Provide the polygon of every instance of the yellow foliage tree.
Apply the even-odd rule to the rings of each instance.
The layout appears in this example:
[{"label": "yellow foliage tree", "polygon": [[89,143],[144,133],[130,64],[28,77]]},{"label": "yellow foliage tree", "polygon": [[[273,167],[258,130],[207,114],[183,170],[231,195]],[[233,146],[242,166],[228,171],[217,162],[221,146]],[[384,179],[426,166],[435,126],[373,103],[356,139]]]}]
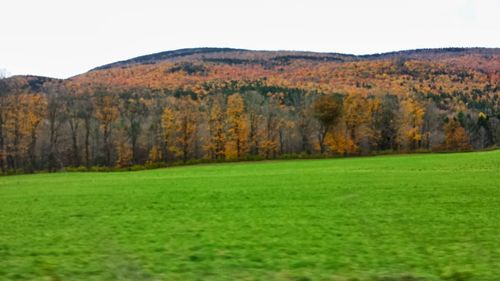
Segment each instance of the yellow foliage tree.
[{"label": "yellow foliage tree", "polygon": [[118,146],[118,158],[116,164],[117,167],[127,167],[131,165],[133,160],[133,158],[132,147],[125,142],[121,142]]},{"label": "yellow foliage tree", "polygon": [[346,155],[349,154],[353,154],[357,152],[358,151],[358,147],[350,137],[340,131],[335,131],[327,136],[325,143],[328,147],[330,151],[336,154]]},{"label": "yellow foliage tree", "polygon": [[162,156],[161,149],[156,145],[154,145],[150,150],[148,156],[148,162],[149,164],[153,163],[157,163],[162,161]]},{"label": "yellow foliage tree", "polygon": [[245,107],[243,97],[239,94],[234,94],[228,97],[227,112],[227,122],[228,126],[227,133],[227,137],[226,156],[230,158],[241,158],[246,154],[247,150],[248,128],[247,119],[245,115]]},{"label": "yellow foliage tree", "polygon": [[211,159],[224,159],[225,157],[226,136],[225,135],[225,114],[222,110],[218,102],[214,102],[214,103],[209,114],[209,122],[210,140],[207,147],[211,155]]},{"label": "yellow foliage tree", "polygon": [[172,111],[172,117],[166,117],[173,119],[173,127],[175,134],[175,144],[172,151],[181,157],[183,162],[187,162],[190,154],[196,141],[196,137],[198,122],[198,104],[188,96],[183,98],[179,98],[174,105]]},{"label": "yellow foliage tree", "polygon": [[163,144],[165,148],[165,152],[167,155],[160,155],[162,154],[160,149],[158,149],[158,153],[155,153],[155,158],[158,156],[165,161],[169,161],[168,156],[168,151],[172,150],[172,137],[175,133],[174,113],[172,109],[168,107],[166,107],[163,111],[161,122],[162,126],[163,134]]},{"label": "yellow foliage tree", "polygon": [[97,97],[96,104],[95,118],[99,121],[100,125],[103,135],[104,147],[104,151],[106,158],[107,164],[111,166],[111,155],[113,147],[112,140],[112,134],[113,124],[119,117],[119,113],[117,101],[116,97],[109,95],[105,95]]},{"label": "yellow foliage tree", "polygon": [[20,101],[22,105],[23,109],[23,121],[22,128],[25,133],[30,136],[30,140],[27,148],[28,156],[30,160],[30,169],[33,170],[36,168],[36,164],[35,149],[38,137],[37,131],[39,126],[44,119],[46,114],[47,108],[47,101],[44,95],[36,94],[32,95],[26,94],[20,96]]},{"label": "yellow foliage tree", "polygon": [[424,122],[425,110],[424,106],[418,101],[411,98],[407,98],[401,102],[400,118],[399,123],[400,124],[398,133],[399,143],[408,149],[412,150],[420,148],[420,146],[423,136],[422,129]]}]

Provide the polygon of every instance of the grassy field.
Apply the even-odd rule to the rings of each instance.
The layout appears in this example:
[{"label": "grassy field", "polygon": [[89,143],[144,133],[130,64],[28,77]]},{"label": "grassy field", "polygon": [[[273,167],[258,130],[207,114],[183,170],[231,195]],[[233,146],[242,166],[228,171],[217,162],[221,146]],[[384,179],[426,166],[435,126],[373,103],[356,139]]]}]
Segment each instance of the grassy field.
[{"label": "grassy field", "polygon": [[500,151],[474,153],[398,156],[319,160],[299,160],[207,165],[121,173],[63,173],[0,177],[0,280],[486,280],[500,280]]}]

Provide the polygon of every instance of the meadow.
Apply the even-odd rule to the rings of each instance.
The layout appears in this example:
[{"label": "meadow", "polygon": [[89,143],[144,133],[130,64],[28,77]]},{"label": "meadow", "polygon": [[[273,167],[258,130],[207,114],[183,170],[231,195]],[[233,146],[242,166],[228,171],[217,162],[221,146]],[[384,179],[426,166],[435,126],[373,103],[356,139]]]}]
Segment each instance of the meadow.
[{"label": "meadow", "polygon": [[215,164],[131,172],[99,173],[56,173],[0,177],[0,280],[373,280],[500,280],[500,151],[469,153],[406,155],[335,159],[297,160]]}]

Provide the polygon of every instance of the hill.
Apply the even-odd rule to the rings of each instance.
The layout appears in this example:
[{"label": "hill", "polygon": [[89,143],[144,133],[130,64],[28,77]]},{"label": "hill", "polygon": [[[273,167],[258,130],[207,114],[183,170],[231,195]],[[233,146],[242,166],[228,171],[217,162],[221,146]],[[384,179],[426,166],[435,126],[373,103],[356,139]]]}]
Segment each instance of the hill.
[{"label": "hill", "polygon": [[394,93],[399,94],[459,94],[470,95],[475,89],[482,91],[487,87],[489,92],[496,93],[500,82],[500,49],[474,48],[455,48],[414,50],[359,56],[341,54],[286,51],[256,51],[222,48],[198,48],[164,52],[140,57],[99,67],[87,73],[74,77],[68,81],[77,84],[98,84],[125,89],[142,88],[172,91],[178,89],[192,91],[196,94],[201,94],[209,88],[213,91],[223,91],[232,80],[247,83],[258,82],[270,87],[293,88],[325,92],[376,94]]},{"label": "hill", "polygon": [[11,92],[27,92],[38,93],[42,91],[44,84],[50,83],[61,80],[57,79],[48,77],[28,75],[16,75],[6,79],[0,80],[0,94],[5,94]]},{"label": "hill", "polygon": [[449,151],[483,149],[500,145],[500,49],[472,48],[423,49],[359,56],[345,54],[290,51],[259,51],[225,48],[196,48],[171,51],[148,55],[106,65],[65,80],[36,77],[13,77],[2,81],[0,101],[0,167],[4,173],[45,169],[59,170],[69,166],[86,166],[127,167],[135,165],[164,166],[184,162],[232,161],[265,158],[343,156],[416,151]]},{"label": "hill", "polygon": [[244,63],[261,62],[266,60],[278,62],[297,60],[307,60],[324,62],[331,61],[339,61],[343,62],[350,61],[388,59],[431,59],[469,55],[497,56],[500,55],[500,48],[454,48],[432,49],[423,49],[400,51],[363,55],[358,56],[350,54],[309,52],[291,51],[255,51],[242,49],[224,48],[188,48],[151,54],[109,64],[98,67],[92,70],[102,70],[117,67],[126,67],[141,64],[153,64],[166,61],[190,61],[197,60],[211,62]]},{"label": "hill", "polygon": [[496,280],[500,273],[500,227],[500,150],[480,153],[392,156],[346,159],[334,159],[225,164],[121,173],[66,173],[0,177],[0,280],[321,280],[403,281]]}]

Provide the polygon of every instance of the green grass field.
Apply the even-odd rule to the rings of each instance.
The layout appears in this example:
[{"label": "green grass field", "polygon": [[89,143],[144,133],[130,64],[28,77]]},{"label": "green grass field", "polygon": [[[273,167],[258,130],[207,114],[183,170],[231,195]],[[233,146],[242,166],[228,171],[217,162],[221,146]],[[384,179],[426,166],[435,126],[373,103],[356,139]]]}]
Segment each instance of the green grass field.
[{"label": "green grass field", "polygon": [[206,165],[120,173],[63,173],[0,177],[0,280],[483,280],[487,281],[500,280],[500,151],[478,153],[395,156],[340,159],[279,161]]}]

